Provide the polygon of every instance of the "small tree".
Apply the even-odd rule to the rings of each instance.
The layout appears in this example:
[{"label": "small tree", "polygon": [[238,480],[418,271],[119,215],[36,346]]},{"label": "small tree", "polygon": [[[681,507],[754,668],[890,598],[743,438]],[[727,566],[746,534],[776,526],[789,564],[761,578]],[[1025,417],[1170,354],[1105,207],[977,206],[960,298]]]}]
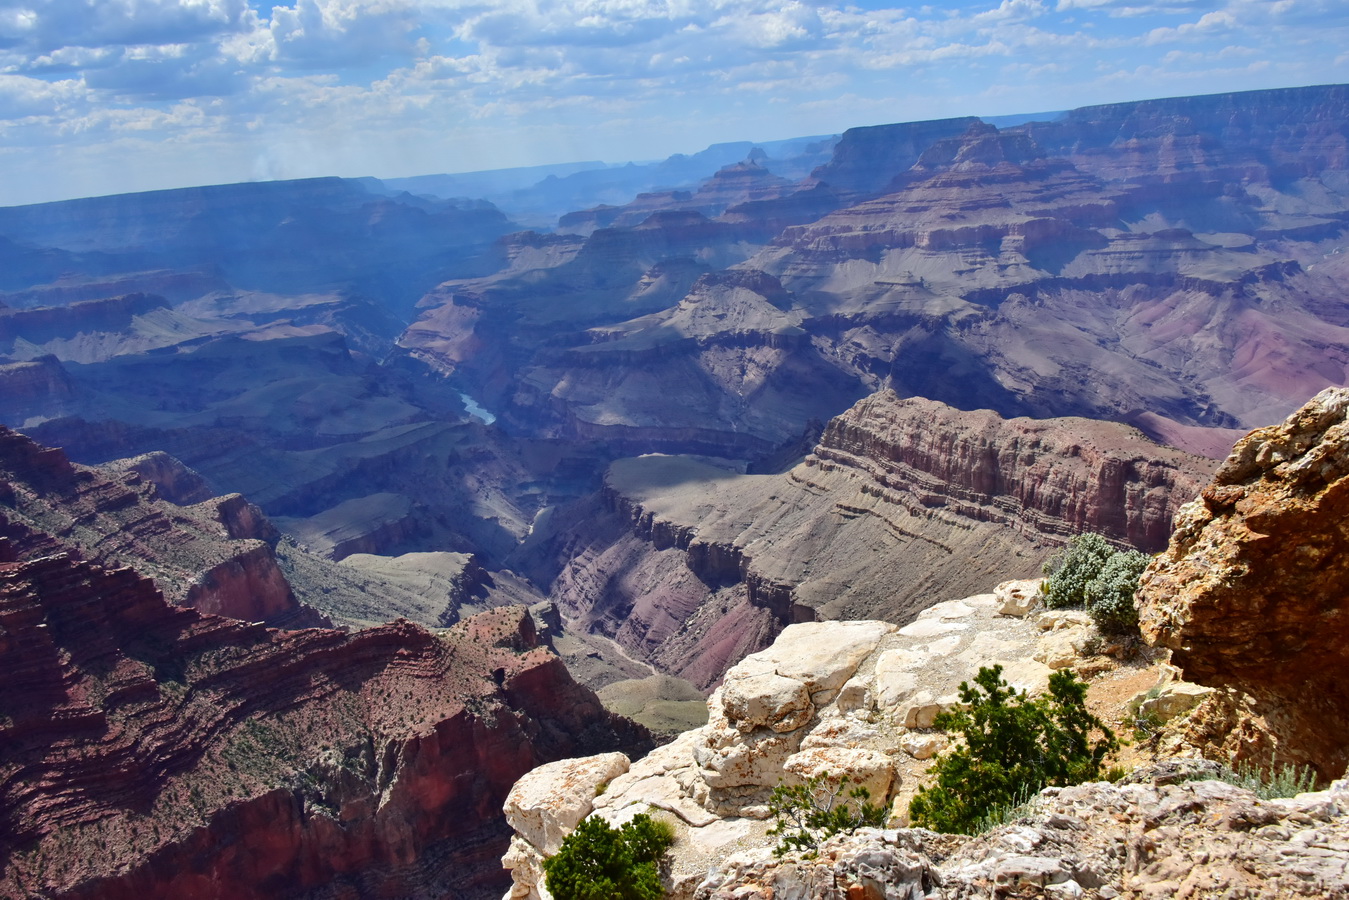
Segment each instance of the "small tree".
[{"label": "small tree", "polygon": [[662,895],[659,865],[674,839],[671,825],[640,813],[620,828],[614,829],[600,816],[587,817],[563,841],[557,853],[543,862],[548,890],[558,900],[658,900]]},{"label": "small tree", "polygon": [[1138,615],[1135,600],[1140,578],[1151,559],[1148,555],[1135,550],[1114,553],[1105,563],[1100,572],[1086,586],[1084,593],[1085,608],[1100,632],[1108,634],[1132,634],[1138,629]]},{"label": "small tree", "polygon": [[1044,573],[1047,577],[1043,587],[1045,605],[1049,608],[1079,607],[1084,604],[1086,587],[1103,569],[1108,559],[1117,552],[1101,535],[1088,533],[1075,536],[1068,543],[1063,552],[1045,564]]},{"label": "small tree", "polygon": [[[963,708],[937,716],[936,727],[960,732],[964,743],[937,758],[931,770],[937,775],[934,785],[920,789],[909,806],[911,823],[943,832],[972,833],[995,808],[1016,805],[1045,786],[1073,784],[1099,777],[1104,760],[1119,747],[1113,733],[1084,706],[1087,686],[1070,672],[1060,671],[1050,675],[1048,695],[1032,700],[1003,681],[1001,665],[980,668],[974,687],[962,682],[959,692]],[[1103,735],[1093,743],[1090,737],[1095,730]]]},{"label": "small tree", "polygon": [[847,792],[850,777],[842,776],[836,786],[830,784],[828,772],[808,778],[802,785],[774,787],[768,806],[777,821],[767,834],[781,836],[774,852],[778,857],[797,849],[815,853],[826,838],[841,833],[851,833],[861,827],[883,827],[885,819],[885,809],[868,802],[871,793],[860,785]]}]

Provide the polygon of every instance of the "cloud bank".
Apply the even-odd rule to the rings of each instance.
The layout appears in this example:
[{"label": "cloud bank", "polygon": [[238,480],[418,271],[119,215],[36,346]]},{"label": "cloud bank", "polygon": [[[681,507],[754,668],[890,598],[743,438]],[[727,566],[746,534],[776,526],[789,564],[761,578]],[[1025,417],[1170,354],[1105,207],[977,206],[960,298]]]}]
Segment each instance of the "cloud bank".
[{"label": "cloud bank", "polygon": [[697,150],[714,141],[832,133],[854,125],[968,114],[997,115],[1157,96],[1349,81],[1349,6],[1340,0],[1024,0],[904,7],[868,0],[853,2],[734,0],[299,0],[280,6],[231,0],[0,0],[0,156],[8,173],[0,204],[200,183],[327,174],[392,176],[595,158],[617,161]]}]

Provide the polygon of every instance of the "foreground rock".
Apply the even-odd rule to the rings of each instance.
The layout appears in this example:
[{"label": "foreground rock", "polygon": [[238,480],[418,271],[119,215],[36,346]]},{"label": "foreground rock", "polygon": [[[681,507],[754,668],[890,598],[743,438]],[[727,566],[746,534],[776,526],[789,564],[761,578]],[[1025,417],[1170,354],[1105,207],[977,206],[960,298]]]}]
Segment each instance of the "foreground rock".
[{"label": "foreground rock", "polygon": [[[62,555],[0,565],[0,780],[0,896],[64,898],[264,898],[280,896],[356,896],[378,883],[382,895],[478,897],[505,886],[497,861],[508,842],[498,810],[510,787],[522,773],[550,759],[628,746],[639,749],[645,733],[604,711],[593,694],[573,683],[558,657],[538,645],[531,618],[522,607],[494,610],[460,624],[440,638],[404,621],[353,634],[321,629],[285,632],[168,605],[150,582],[129,569],[107,570]],[[13,546],[0,539],[0,559],[13,559]]]},{"label": "foreground rock", "polygon": [[1043,791],[1027,817],[974,838],[913,830],[870,830],[831,840],[813,860],[794,855],[777,861],[766,850],[732,855],[695,890],[698,900],[766,900],[789,897],[799,900],[983,900],[990,897],[1105,900],[1183,897],[1190,900],[1316,898],[1349,897],[1349,781],[1336,782],[1325,792],[1303,794],[1293,799],[1262,801],[1250,792],[1215,780],[1170,785],[1097,783]]},{"label": "foreground rock", "polygon": [[713,866],[732,852],[771,846],[768,801],[773,787],[826,776],[836,781],[843,774],[869,790],[873,801],[889,806],[900,821],[932,755],[949,744],[946,735],[932,729],[934,716],[956,703],[959,682],[973,678],[980,666],[1001,663],[1011,684],[1034,693],[1044,690],[1052,669],[1031,659],[1043,639],[1040,625],[1053,616],[1033,612],[1028,618],[999,615],[995,595],[985,594],[935,605],[905,627],[877,621],[801,623],[787,628],[769,648],[746,658],[727,672],[724,683],[708,700],[709,722],[632,763],[618,753],[556,763],[533,771],[516,783],[505,808],[516,835],[503,864],[513,872],[512,900],[547,898],[541,864],[580,821],[592,813],[619,824],[644,811],[673,823],[679,837],[672,851],[671,897],[688,898]]},{"label": "foreground rock", "polygon": [[1168,550],[1145,572],[1139,597],[1141,625],[1147,638],[1172,649],[1173,659],[1190,680],[1231,690],[1207,703],[1214,749],[1265,764],[1272,760],[1313,764],[1323,777],[1338,777],[1349,760],[1349,575],[1349,390],[1328,388],[1279,425],[1257,430],[1238,443],[1200,497],[1182,509]]}]

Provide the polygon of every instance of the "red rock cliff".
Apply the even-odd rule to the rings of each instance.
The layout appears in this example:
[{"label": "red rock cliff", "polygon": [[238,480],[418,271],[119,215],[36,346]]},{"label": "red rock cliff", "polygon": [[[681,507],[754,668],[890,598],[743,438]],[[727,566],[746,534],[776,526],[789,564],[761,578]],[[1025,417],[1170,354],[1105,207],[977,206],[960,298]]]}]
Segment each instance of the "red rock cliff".
[{"label": "red rock cliff", "polygon": [[523,609],[499,609],[467,621],[440,638],[404,621],[353,634],[317,629],[285,633],[166,604],[150,582],[128,569],[110,570],[58,556],[0,566],[0,782],[0,895],[82,898],[258,898],[284,896],[477,896],[502,882],[498,859],[507,842],[500,806],[514,779],[542,761],[641,741],[639,729],[604,712],[593,695],[572,682],[558,658],[538,646],[531,619]]},{"label": "red rock cliff", "polygon": [[1213,462],[1154,443],[1132,427],[1080,418],[1038,419],[1004,419],[989,410],[961,411],[925,398],[901,398],[885,390],[862,401],[829,423],[814,455],[820,464],[842,464],[869,470],[879,485],[902,488],[919,494],[925,507],[952,507],[965,516],[982,521],[1019,521],[1041,532],[1060,537],[1091,530],[1151,552],[1166,545],[1177,509],[1197,494]]}]

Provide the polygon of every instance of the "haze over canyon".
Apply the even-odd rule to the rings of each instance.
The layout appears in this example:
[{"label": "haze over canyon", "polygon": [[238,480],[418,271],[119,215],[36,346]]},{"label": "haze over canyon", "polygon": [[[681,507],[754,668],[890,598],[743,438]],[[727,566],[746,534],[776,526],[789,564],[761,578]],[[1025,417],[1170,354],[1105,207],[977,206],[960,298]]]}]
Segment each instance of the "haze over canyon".
[{"label": "haze over canyon", "polygon": [[[1328,446],[1318,461],[1343,453],[1330,399],[1238,466],[1227,454],[1249,431],[1282,422],[1324,389],[1349,387],[1349,85],[1330,85],[1111,104],[989,122],[972,117],[873,126],[763,143],[728,144],[642,166],[579,165],[391,180],[330,178],[207,186],[0,209],[0,672],[0,892],[41,897],[485,897],[510,888],[498,861],[511,836],[500,808],[514,782],[536,765],[592,752],[643,752],[715,717],[726,673],[794,625],[855,619],[908,627],[932,607],[1038,575],[1047,559],[1082,531],[1167,559],[1175,597],[1207,575],[1177,547],[1200,539],[1193,500],[1202,494],[1223,542],[1239,542],[1276,464]],[[1200,615],[1207,647],[1162,613],[1151,627],[1187,672],[1271,684],[1251,702],[1294,704],[1300,677],[1275,677],[1276,655],[1242,659],[1226,605]],[[1292,759],[1343,776],[1338,732]],[[1339,622],[1344,598],[1319,595],[1297,620]],[[1336,540],[1317,499],[1300,529]],[[1267,715],[1306,736],[1315,713]]]}]

